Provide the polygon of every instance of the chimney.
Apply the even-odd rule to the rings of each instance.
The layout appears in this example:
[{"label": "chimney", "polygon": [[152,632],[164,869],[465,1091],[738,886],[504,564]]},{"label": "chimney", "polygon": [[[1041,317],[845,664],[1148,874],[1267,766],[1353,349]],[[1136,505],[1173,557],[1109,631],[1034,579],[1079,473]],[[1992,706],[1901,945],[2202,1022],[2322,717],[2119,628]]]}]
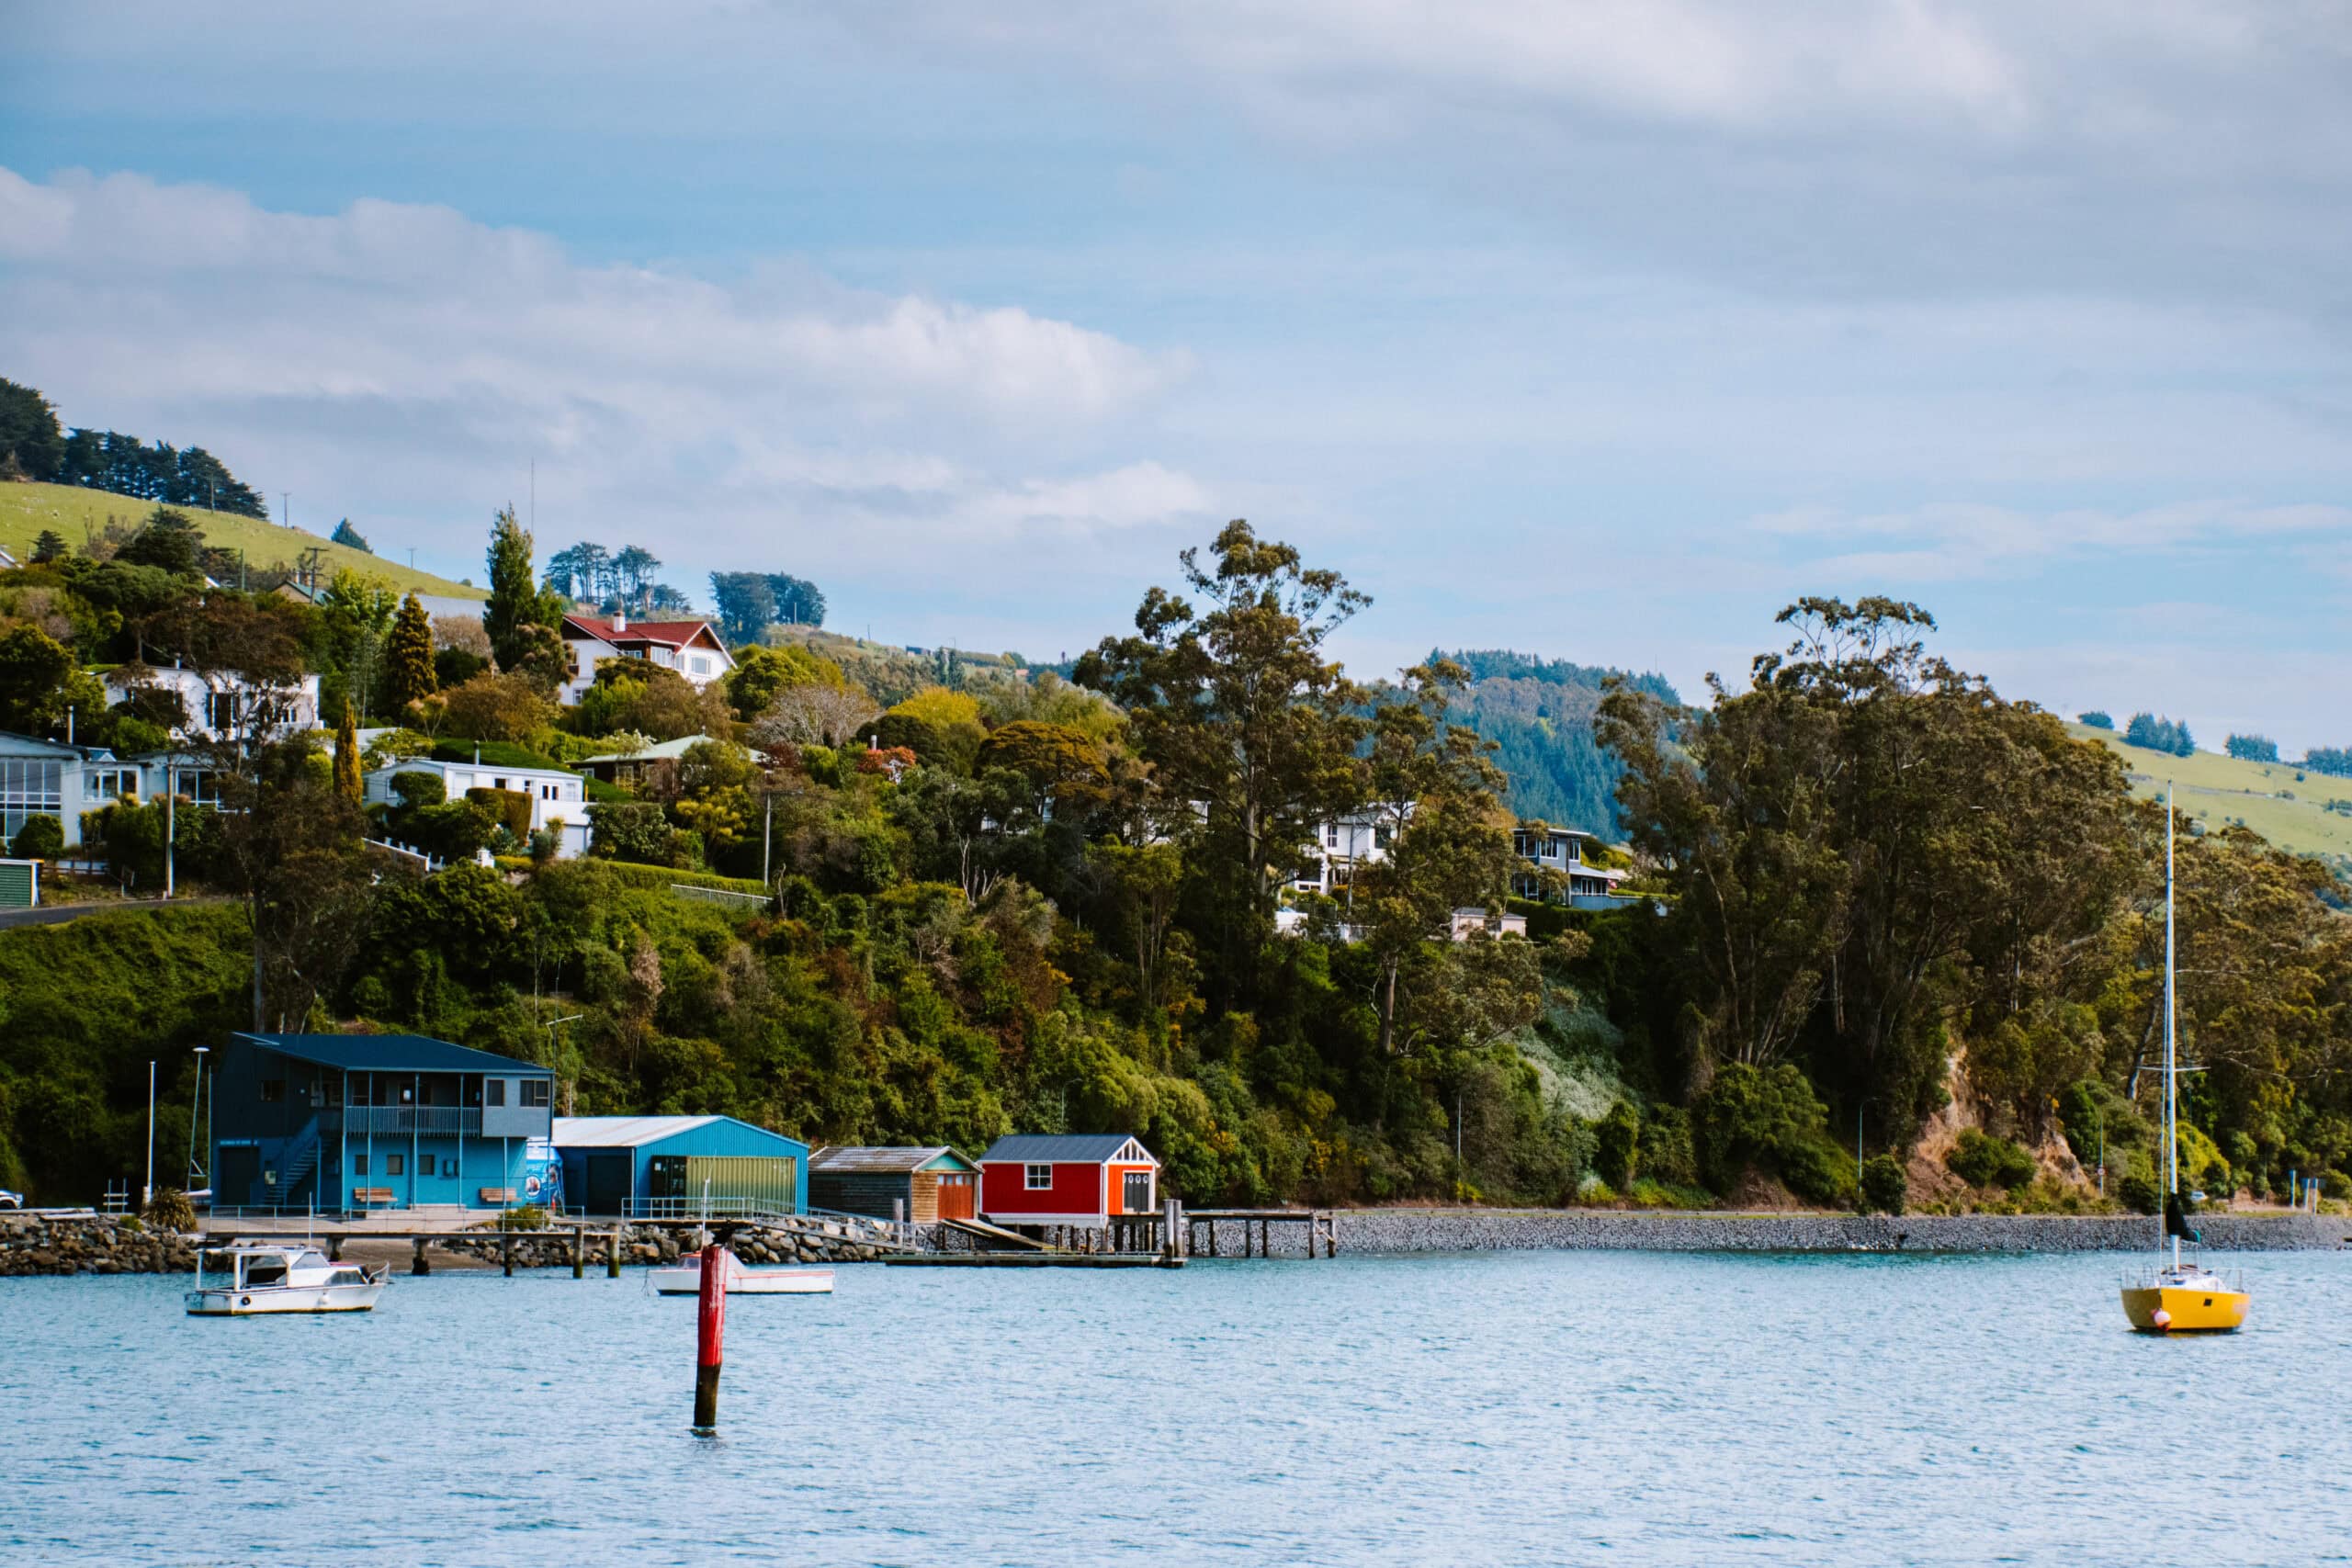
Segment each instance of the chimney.
[{"label": "chimney", "polygon": [[613,628],[616,633],[627,632],[628,626],[626,609],[617,609],[615,614],[612,622]]}]

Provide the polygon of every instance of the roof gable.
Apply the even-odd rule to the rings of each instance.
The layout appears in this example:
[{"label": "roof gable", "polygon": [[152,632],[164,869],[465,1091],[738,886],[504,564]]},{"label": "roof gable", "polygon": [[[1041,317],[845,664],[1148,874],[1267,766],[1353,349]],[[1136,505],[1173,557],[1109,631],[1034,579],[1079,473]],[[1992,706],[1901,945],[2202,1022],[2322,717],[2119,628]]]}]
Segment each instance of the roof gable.
[{"label": "roof gable", "polygon": [[828,1146],[817,1150],[809,1156],[809,1171],[890,1173],[908,1173],[931,1170],[970,1171],[977,1168],[975,1163],[949,1146],[900,1147],[897,1146]]},{"label": "roof gable", "polygon": [[1115,1161],[1157,1166],[1159,1162],[1131,1135],[1121,1134],[1016,1134],[1000,1138],[981,1157],[981,1163],[1080,1163],[1102,1165]]}]

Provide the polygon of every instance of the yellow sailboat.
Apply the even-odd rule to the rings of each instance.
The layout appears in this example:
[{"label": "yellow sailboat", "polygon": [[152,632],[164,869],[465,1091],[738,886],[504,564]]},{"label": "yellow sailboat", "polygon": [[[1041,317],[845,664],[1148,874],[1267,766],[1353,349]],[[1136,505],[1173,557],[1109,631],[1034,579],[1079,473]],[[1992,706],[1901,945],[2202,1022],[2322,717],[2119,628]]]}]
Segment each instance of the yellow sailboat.
[{"label": "yellow sailboat", "polygon": [[2167,785],[2167,818],[2164,1101],[2165,1203],[2157,1268],[2122,1285],[2120,1302],[2134,1330],[2155,1333],[2231,1332],[2243,1325],[2250,1306],[2250,1295],[2240,1284],[2235,1288],[2195,1259],[2183,1262],[2181,1239],[2200,1240],[2199,1234],[2189,1225],[2178,1174],[2177,1094],[2175,957],[2174,836],[2172,790]]}]

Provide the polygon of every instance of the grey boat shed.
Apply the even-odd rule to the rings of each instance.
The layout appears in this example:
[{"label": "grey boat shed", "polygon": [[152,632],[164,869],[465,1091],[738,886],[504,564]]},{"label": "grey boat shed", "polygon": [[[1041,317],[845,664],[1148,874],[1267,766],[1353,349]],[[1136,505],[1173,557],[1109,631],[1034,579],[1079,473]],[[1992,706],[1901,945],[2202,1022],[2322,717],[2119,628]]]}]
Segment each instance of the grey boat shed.
[{"label": "grey boat shed", "polygon": [[910,1223],[929,1224],[946,1219],[968,1219],[976,1217],[978,1179],[978,1165],[952,1147],[836,1146],[819,1148],[809,1161],[809,1202],[814,1208],[885,1219],[902,1217]]}]

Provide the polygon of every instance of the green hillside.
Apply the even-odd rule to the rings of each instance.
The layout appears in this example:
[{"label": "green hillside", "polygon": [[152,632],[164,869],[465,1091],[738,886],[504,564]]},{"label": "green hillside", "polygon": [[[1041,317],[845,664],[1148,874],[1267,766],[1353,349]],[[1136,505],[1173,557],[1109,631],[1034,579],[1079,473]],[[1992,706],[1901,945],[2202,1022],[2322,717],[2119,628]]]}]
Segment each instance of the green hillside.
[{"label": "green hillside", "polygon": [[2080,739],[2099,740],[2125,760],[2136,795],[2159,797],[2167,780],[2174,782],[2177,807],[2212,829],[2238,821],[2283,849],[2326,858],[2342,872],[2352,873],[2352,780],[2302,771],[2290,762],[2251,762],[2201,750],[2182,758],[2124,744],[2119,734],[2069,723],[2068,729]]},{"label": "green hillside", "polygon": [[[320,547],[329,570],[345,566],[383,578],[398,591],[481,598],[484,592],[365,552],[329,543],[323,537],[247,516],[193,508],[182,508],[198,522],[209,543],[220,547],[243,550],[252,565],[293,564],[306,549]],[[0,484],[0,547],[25,560],[40,531],[53,529],[77,548],[111,518],[135,524],[153,511],[153,502],[82,487],[35,483]]]}]

